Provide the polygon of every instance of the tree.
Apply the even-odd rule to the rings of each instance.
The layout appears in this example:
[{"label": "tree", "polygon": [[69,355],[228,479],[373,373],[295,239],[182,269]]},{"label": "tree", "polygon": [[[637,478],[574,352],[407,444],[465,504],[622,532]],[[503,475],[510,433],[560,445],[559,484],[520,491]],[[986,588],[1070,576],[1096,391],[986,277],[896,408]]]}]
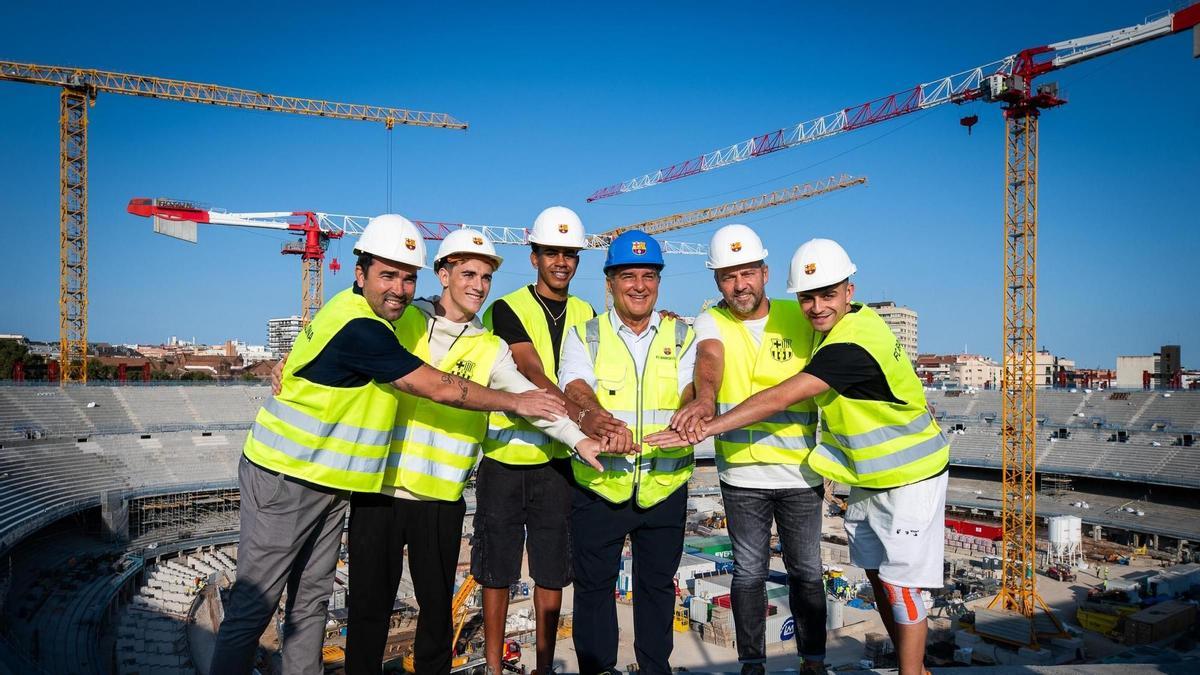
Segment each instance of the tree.
[{"label": "tree", "polygon": [[24,361],[29,354],[29,350],[27,345],[16,340],[6,339],[0,341],[0,378],[9,379],[13,378],[13,365],[19,361]]}]

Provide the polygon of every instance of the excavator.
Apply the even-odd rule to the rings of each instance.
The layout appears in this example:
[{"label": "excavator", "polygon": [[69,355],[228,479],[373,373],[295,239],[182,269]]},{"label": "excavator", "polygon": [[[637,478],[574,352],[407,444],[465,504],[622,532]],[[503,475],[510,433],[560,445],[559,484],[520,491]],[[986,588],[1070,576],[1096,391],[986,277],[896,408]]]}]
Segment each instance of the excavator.
[{"label": "excavator", "polygon": [[[467,604],[478,586],[473,576],[467,575],[453,597],[452,604],[452,617],[454,630],[451,672],[466,675],[481,675],[486,672],[486,662],[482,647],[482,638],[478,633],[480,622],[476,621],[467,622]],[[521,646],[514,640],[507,640],[502,655],[505,670],[520,672],[518,664],[521,657]],[[409,646],[402,659],[402,666],[405,672],[415,673],[413,646]],[[463,636],[464,628],[469,622],[473,629]]]}]

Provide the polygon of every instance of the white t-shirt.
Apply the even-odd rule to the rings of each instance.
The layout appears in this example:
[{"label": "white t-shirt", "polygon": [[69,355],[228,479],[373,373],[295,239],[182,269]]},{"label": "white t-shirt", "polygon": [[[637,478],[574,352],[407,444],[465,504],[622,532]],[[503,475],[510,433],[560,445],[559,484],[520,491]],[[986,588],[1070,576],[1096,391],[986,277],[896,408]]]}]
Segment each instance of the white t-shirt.
[{"label": "white t-shirt", "polygon": [[[806,464],[800,465],[757,463],[732,465],[725,461],[718,451],[716,458],[720,480],[736,487],[774,489],[813,487],[821,485],[823,481],[822,477],[811,470]],[[696,319],[693,326],[696,345],[706,339],[721,340],[721,334],[715,319],[710,312],[704,311]],[[747,329],[756,347],[761,344],[762,337],[768,317],[759,319],[743,321],[742,325]]]}]

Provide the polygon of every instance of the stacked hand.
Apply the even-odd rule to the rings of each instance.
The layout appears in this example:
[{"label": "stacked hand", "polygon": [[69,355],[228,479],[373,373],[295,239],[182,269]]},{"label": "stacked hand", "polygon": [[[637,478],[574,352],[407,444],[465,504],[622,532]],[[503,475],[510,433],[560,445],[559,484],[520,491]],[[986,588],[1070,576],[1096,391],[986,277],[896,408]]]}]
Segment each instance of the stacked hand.
[{"label": "stacked hand", "polygon": [[534,417],[552,421],[558,418],[566,416],[567,412],[565,405],[559,396],[550,393],[544,389],[537,389],[514,395],[517,399],[515,410],[516,414],[527,418]]},{"label": "stacked hand", "polygon": [[669,428],[644,437],[643,441],[647,444],[666,449],[684,447],[697,444],[711,435],[704,422],[700,422],[692,431],[684,432]]},{"label": "stacked hand", "polygon": [[620,454],[633,455],[640,451],[640,447],[635,444],[630,443],[630,450],[614,450],[607,437],[602,441],[598,441],[592,438],[585,438],[575,446],[575,451],[582,460],[598,471],[604,471],[603,465],[596,458],[601,454]]},{"label": "stacked hand", "polygon": [[697,443],[706,437],[702,432],[706,424],[714,418],[716,413],[715,402],[709,400],[695,399],[680,408],[672,417],[669,428],[690,441],[689,445]]}]

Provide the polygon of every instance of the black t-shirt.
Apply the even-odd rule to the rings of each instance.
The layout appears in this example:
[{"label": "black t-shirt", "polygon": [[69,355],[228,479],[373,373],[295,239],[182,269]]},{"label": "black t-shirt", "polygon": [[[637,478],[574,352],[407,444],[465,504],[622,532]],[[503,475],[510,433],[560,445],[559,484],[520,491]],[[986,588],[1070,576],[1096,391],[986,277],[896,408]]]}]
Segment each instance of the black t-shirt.
[{"label": "black t-shirt", "polygon": [[358,318],[350,321],[334,336],[315,359],[298,370],[295,375],[320,385],[349,388],[362,386],[371,381],[389,383],[406,376],[424,363],[400,344],[394,332],[378,320],[366,318]]},{"label": "black t-shirt", "polygon": [[895,397],[880,366],[862,346],[850,343],[838,343],[819,349],[803,371],[822,380],[840,395],[848,398],[896,403],[905,403]]},{"label": "black t-shirt", "polygon": [[[536,294],[532,284],[525,289],[535,297],[543,311],[550,334],[553,352],[553,360],[555,371],[559,368],[561,342],[566,325],[566,310],[567,302],[548,298]],[[516,314],[504,300],[500,299],[493,304],[491,317],[494,333],[509,345],[533,342],[531,338]],[[593,308],[592,315],[596,316]]]}]

